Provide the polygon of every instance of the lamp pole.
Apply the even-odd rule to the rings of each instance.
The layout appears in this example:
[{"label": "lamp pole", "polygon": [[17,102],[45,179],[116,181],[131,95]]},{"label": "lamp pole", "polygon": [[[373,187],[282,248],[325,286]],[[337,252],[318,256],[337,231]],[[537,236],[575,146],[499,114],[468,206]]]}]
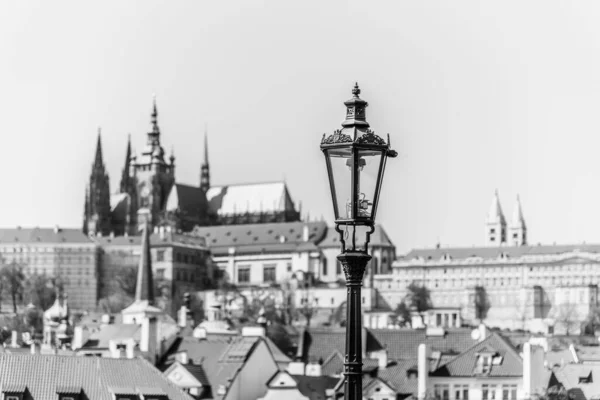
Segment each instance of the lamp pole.
[{"label": "lamp pole", "polygon": [[359,97],[360,91],[357,83],[352,90],[353,97],[345,102],[346,109],[346,118],[342,123],[342,127],[329,136],[324,134],[321,143],[321,149],[325,156],[334,209],[336,230],[339,234],[342,252],[337,258],[342,264],[346,280],[347,293],[346,336],[346,352],[344,366],[346,400],[362,400],[362,335],[361,290],[364,274],[371,257],[368,253],[368,245],[375,228],[375,217],[387,157],[397,157],[396,151],[390,149],[389,136],[387,142],[370,130],[365,111],[368,103]]}]

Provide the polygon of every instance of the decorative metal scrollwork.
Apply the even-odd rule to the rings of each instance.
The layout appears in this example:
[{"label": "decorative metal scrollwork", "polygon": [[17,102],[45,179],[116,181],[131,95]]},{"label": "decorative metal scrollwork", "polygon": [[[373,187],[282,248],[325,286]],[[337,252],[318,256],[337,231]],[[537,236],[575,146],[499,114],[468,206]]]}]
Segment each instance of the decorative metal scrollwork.
[{"label": "decorative metal scrollwork", "polygon": [[342,143],[351,142],[353,141],[351,136],[344,134],[341,133],[341,130],[336,130],[333,134],[326,138],[324,133],[321,144],[329,144]]},{"label": "decorative metal scrollwork", "polygon": [[384,139],[383,139],[370,130],[367,130],[367,133],[357,138],[356,143],[364,144],[368,144],[385,145],[387,144]]}]

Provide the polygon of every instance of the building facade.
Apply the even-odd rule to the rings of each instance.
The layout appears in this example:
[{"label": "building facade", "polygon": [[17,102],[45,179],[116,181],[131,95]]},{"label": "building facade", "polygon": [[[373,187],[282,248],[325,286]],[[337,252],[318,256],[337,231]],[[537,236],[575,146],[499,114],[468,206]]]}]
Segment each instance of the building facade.
[{"label": "building facade", "polygon": [[74,310],[89,310],[95,308],[98,300],[99,256],[99,246],[78,230],[58,227],[50,228],[17,228],[0,229],[0,257],[4,265],[15,263],[23,267],[23,271],[26,278],[39,275],[60,280],[68,297],[68,305]]},{"label": "building facade", "polygon": [[417,249],[401,257],[393,263],[392,274],[374,276],[374,286],[377,290],[379,302],[392,310],[405,299],[408,287],[412,282],[429,287],[434,308],[460,308],[460,318],[467,324],[477,324],[480,320],[493,327],[560,333],[578,333],[591,312],[598,304],[598,286],[600,282],[600,245],[527,245],[527,230],[518,198],[515,207],[511,226],[507,227],[496,192],[486,222],[486,247]]}]

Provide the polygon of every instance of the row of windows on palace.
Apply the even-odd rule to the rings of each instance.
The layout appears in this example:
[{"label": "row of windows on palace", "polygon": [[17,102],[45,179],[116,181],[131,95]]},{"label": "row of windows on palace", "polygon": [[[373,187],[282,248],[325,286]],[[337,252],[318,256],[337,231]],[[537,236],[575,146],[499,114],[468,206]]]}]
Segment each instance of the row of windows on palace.
[{"label": "row of windows on palace", "polygon": [[[251,264],[237,264],[237,282],[241,284],[250,283],[250,276]],[[263,283],[276,282],[276,263],[264,263],[263,266]],[[322,263],[322,274],[326,276],[328,272],[327,261],[325,258]],[[337,260],[336,267],[336,272],[338,275],[342,273],[342,268],[341,263]],[[292,268],[292,264],[287,262],[287,271],[291,272]],[[318,265],[318,259],[314,262]]]},{"label": "row of windows on palace", "polygon": [[490,266],[482,265],[447,267],[439,267],[429,266],[425,267],[419,266],[412,266],[394,267],[393,273],[397,275],[407,275],[409,276],[416,275],[420,276],[424,274],[437,275],[447,274],[470,275],[474,273],[497,274],[503,275],[510,273],[528,272],[544,274],[551,272],[563,272],[561,273],[584,271],[595,271],[600,275],[600,264],[562,264],[560,265],[548,265],[534,266],[528,265],[506,266]]},{"label": "row of windows on palace", "polygon": [[[461,289],[471,286],[496,287],[511,287],[525,284],[525,279],[517,277],[504,277],[502,278],[491,277],[487,278],[461,278],[439,279],[397,279],[393,281],[390,279],[381,279],[375,281],[375,287],[382,289],[404,289],[412,283],[423,285],[433,288],[456,288]],[[561,276],[550,276],[530,277],[526,279],[527,285],[554,286],[568,286],[598,284],[600,277],[587,275],[578,275],[566,274]]]},{"label": "row of windows on palace", "polygon": [[[481,400],[517,400],[517,384],[504,384],[500,385],[496,384],[481,384]],[[434,394],[436,399],[443,400],[469,400],[469,385],[467,384],[452,385],[446,384],[434,384]]]},{"label": "row of windows on palace", "polygon": [[[535,298],[532,293],[528,293],[524,301],[519,296],[515,296],[514,293],[488,293],[487,296],[490,303],[499,306],[504,306],[517,305],[521,306],[525,305],[529,305],[533,306],[537,303],[541,303],[541,299],[539,297]],[[456,294],[447,294],[438,292],[431,296],[436,306],[458,306],[461,300],[466,303],[468,301],[468,297],[461,298],[456,296]],[[562,302],[557,302],[560,304],[566,302],[582,304],[587,304],[587,293],[583,290],[576,290],[575,292],[561,296]],[[556,296],[553,292],[547,293],[548,301],[554,305]],[[592,298],[589,302],[593,303]]]}]

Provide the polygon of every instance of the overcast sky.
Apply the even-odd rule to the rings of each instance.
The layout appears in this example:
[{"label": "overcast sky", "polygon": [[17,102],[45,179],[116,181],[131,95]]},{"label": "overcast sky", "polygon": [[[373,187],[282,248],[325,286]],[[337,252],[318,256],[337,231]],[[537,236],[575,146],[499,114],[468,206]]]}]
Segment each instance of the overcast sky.
[{"label": "overcast sky", "polygon": [[129,132],[134,146],[141,149],[150,126],[152,94],[156,92],[163,143],[167,151],[175,147],[178,181],[198,185],[204,126],[208,125],[212,184],[286,180],[292,196],[314,218],[333,219],[323,159],[318,146],[322,135],[339,128],[354,80],[360,83],[363,98],[371,103],[366,116],[377,134],[389,134],[399,157],[388,163],[378,217],[402,253],[411,248],[441,245],[468,246],[484,244],[484,220],[496,187],[508,220],[511,216],[516,195],[520,193],[531,242],[553,243],[600,242],[600,3],[591,1],[451,1],[151,1],[4,1],[0,6],[0,109],[2,192],[0,199],[0,226],[81,226],[85,185],[89,179],[98,125],[102,127],[105,160],[111,176],[111,192],[117,189]]}]

